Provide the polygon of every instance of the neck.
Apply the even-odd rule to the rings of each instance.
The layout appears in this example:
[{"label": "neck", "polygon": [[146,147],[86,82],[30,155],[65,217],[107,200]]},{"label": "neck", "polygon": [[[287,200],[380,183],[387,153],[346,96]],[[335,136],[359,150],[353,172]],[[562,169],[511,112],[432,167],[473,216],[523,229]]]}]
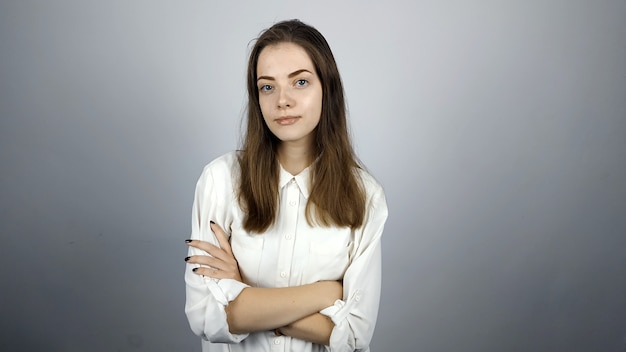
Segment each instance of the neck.
[{"label": "neck", "polygon": [[284,169],[292,175],[296,175],[310,165],[314,159],[311,146],[305,145],[295,145],[284,141],[278,148],[277,152],[279,161]]}]

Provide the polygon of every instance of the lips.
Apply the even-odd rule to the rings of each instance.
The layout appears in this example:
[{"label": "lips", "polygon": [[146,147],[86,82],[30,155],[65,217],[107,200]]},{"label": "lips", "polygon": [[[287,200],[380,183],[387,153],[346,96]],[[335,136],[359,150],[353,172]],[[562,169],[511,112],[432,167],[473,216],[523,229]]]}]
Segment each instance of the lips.
[{"label": "lips", "polygon": [[295,123],[301,117],[297,116],[283,116],[285,117],[281,117],[274,120],[277,124],[282,125],[290,125]]}]

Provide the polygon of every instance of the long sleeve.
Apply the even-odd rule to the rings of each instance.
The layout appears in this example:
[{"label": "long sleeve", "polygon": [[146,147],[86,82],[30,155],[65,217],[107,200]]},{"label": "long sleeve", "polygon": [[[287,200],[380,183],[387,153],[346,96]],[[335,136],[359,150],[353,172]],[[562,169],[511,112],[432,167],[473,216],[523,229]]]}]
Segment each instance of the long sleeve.
[{"label": "long sleeve", "polygon": [[[297,286],[322,280],[343,280],[343,298],[320,312],[331,318],[335,325],[331,334],[329,347],[286,336],[276,336],[272,331],[261,331],[239,335],[230,333],[224,308],[238,296],[247,285],[234,280],[217,280],[200,276],[192,272],[194,265],[186,264],[185,278],[187,300],[184,308],[192,331],[203,338],[203,351],[236,351],[240,352],[277,351],[319,352],[324,351],[368,351],[377,318],[381,286],[381,236],[387,216],[387,207],[382,187],[364,170],[361,175],[366,194],[366,211],[364,224],[360,228],[311,226],[305,219],[310,174],[307,169],[294,177],[281,168],[279,183],[279,211],[276,223],[261,235],[247,233],[242,226],[244,212],[238,204],[235,187],[238,164],[236,153],[230,153],[211,162],[204,170],[196,186],[193,208],[191,238],[218,244],[210,228],[210,220],[214,221],[226,231],[241,273],[249,284],[256,287],[284,287]],[[189,255],[208,255],[190,246]]]},{"label": "long sleeve", "polygon": [[[225,307],[230,301],[234,300],[247,285],[235,280],[225,279],[219,280],[201,276],[191,272],[195,265],[186,265],[185,277],[186,289],[186,298],[185,311],[192,331],[197,335],[208,341],[226,343],[239,343],[249,335],[247,334],[238,335],[230,333],[226,318]],[[232,220],[232,214],[228,211],[230,204],[233,200],[232,192],[232,171],[228,161],[221,158],[206,166],[197,183],[193,205],[191,239],[197,239],[218,245],[216,238],[210,229],[209,222],[213,220],[227,230]],[[209,255],[205,252],[190,246],[189,255]]]},{"label": "long sleeve", "polygon": [[330,346],[326,349],[333,352],[340,351],[369,351],[369,345],[373,334],[378,313],[381,285],[381,237],[388,212],[386,202],[382,188],[377,184],[373,182],[365,187],[372,192],[368,202],[366,221],[363,226],[355,231],[356,245],[351,262],[345,273],[343,281],[344,291],[343,300],[337,300],[334,305],[322,310],[321,313],[331,318],[335,325],[330,338]]}]

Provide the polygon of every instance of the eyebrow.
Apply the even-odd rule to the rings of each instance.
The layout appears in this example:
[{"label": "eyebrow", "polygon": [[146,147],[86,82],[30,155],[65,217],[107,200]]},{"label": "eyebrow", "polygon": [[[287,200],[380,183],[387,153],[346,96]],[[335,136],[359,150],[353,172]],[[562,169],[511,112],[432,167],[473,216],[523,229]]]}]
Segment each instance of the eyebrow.
[{"label": "eyebrow", "polygon": [[[312,73],[309,70],[305,69],[301,69],[293,72],[288,75],[288,78],[292,78],[304,72]],[[274,77],[268,76],[261,76],[257,78],[257,81],[264,79],[274,81],[275,79]]]}]

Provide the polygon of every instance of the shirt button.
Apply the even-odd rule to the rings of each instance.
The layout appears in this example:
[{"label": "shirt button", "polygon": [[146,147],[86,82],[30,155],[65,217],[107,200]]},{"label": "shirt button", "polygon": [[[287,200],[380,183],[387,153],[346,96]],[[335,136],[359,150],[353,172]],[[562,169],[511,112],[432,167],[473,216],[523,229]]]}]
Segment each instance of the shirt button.
[{"label": "shirt button", "polygon": [[292,184],[296,182],[295,178],[292,178],[290,182],[292,183]]},{"label": "shirt button", "polygon": [[281,277],[284,278],[288,275],[287,274],[285,271],[282,271],[280,274]]},{"label": "shirt button", "polygon": [[280,343],[280,339],[276,338],[274,341],[275,346],[276,345],[279,345]]},{"label": "shirt button", "polygon": [[294,201],[290,201],[289,204],[291,206],[295,206],[296,204],[296,202]]},{"label": "shirt button", "polygon": [[285,239],[289,240],[293,237],[292,236],[291,234],[287,234],[285,237]]}]

